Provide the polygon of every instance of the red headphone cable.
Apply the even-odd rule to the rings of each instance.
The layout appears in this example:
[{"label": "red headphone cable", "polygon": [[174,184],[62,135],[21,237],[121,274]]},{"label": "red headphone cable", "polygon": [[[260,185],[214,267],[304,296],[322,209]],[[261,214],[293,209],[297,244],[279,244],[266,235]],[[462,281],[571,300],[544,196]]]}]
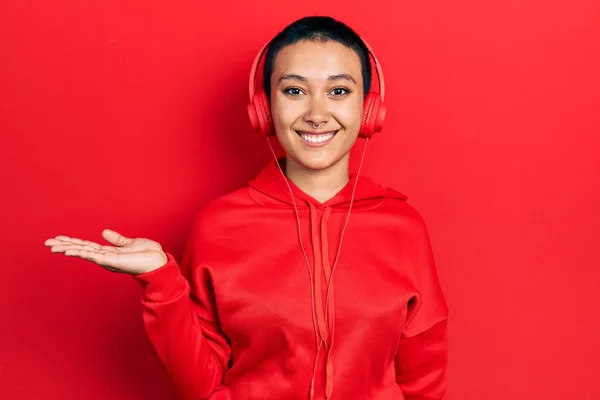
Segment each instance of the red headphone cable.
[{"label": "red headphone cable", "polygon": [[[311,288],[311,297],[313,326],[315,338],[317,345],[317,353],[314,361],[312,378],[310,388],[310,400],[314,399],[315,390],[314,385],[318,357],[323,343],[323,338],[320,342],[317,333],[315,310],[315,297],[316,295],[313,284],[313,277],[309,260],[302,242],[301,229],[301,224],[297,207],[293,193],[288,181],[280,166],[275,153],[272,147],[269,136],[266,136],[267,142],[276,164],[287,186],[291,196],[297,221],[299,242],[304,256],[309,273]],[[354,183],[350,204],[346,220],[342,230],[338,250],[331,274],[327,283],[327,291],[325,307],[325,319],[328,320],[328,306],[330,289],[333,276],[341,250],[344,234],[348,224],[351,212],[358,180],[363,163],[369,138],[367,136],[361,159]],[[333,365],[331,361],[331,353],[334,341],[335,323],[335,310],[333,310],[333,320],[330,342],[327,357],[327,377],[326,398],[330,400],[333,390]]]},{"label": "red headphone cable", "polygon": [[[290,192],[296,216],[298,229],[298,236],[300,244],[306,263],[309,274],[311,287],[311,292],[312,314],[314,333],[317,349],[317,355],[319,354],[322,342],[320,344],[317,332],[317,326],[315,314],[315,292],[313,284],[313,277],[309,260],[302,242],[301,225],[299,215],[294,196],[288,181],[280,166],[275,153],[272,147],[269,136],[267,136],[267,142],[275,160],[275,162]],[[314,388],[314,378],[318,356],[316,357],[314,362],[313,371],[313,377],[311,381],[310,394],[310,400],[314,398],[315,389]]]}]

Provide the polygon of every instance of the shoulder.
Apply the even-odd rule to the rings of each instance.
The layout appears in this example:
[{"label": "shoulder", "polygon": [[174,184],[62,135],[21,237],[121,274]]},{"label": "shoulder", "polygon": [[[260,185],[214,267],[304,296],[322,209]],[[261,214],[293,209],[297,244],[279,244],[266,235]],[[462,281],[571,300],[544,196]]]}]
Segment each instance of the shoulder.
[{"label": "shoulder", "polygon": [[401,233],[413,232],[421,235],[423,234],[427,235],[427,226],[424,218],[420,211],[413,205],[412,205],[404,191],[400,191],[393,187],[375,183],[378,186],[386,193],[385,200],[381,205],[380,210],[385,213],[386,217],[393,228]]},{"label": "shoulder", "polygon": [[199,216],[204,218],[217,217],[225,213],[243,208],[253,203],[249,194],[249,188],[246,186],[209,200],[199,210]]},{"label": "shoulder", "polygon": [[232,229],[243,218],[243,214],[248,211],[248,207],[255,204],[251,199],[248,193],[248,187],[243,187],[209,200],[198,209],[193,220],[192,230],[195,235],[207,236],[224,229]]}]

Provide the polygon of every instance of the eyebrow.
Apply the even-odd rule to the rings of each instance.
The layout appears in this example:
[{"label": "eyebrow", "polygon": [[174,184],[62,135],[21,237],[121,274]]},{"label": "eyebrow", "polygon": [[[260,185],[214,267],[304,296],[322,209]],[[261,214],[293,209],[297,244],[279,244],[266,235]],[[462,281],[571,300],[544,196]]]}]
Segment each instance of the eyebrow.
[{"label": "eyebrow", "polygon": [[[346,73],[342,73],[340,74],[332,75],[328,77],[329,82],[330,81],[341,80],[346,80],[356,84],[356,82],[354,78],[350,75]],[[307,79],[305,77],[295,74],[285,74],[279,78],[278,83],[285,80],[298,80],[303,82],[307,82]]]}]

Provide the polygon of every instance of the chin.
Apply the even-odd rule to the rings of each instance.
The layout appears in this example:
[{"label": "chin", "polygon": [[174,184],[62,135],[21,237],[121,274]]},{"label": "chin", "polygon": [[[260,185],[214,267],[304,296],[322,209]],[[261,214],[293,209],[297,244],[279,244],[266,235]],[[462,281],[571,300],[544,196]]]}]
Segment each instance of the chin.
[{"label": "chin", "polygon": [[296,161],[305,168],[316,171],[325,170],[336,164],[338,160],[334,160],[329,157],[319,157],[303,156],[298,157],[300,158],[296,158]]},{"label": "chin", "polygon": [[320,171],[328,169],[342,161],[346,154],[342,154],[342,151],[332,153],[322,149],[317,151],[301,149],[300,151],[291,151],[290,155],[299,165],[306,169],[314,171]]},{"label": "chin", "polygon": [[343,161],[350,151],[352,146],[345,142],[349,140],[344,131],[337,131],[331,141],[324,143],[320,146],[315,147],[315,144],[307,143],[297,132],[292,130],[291,134],[285,137],[282,144],[287,154],[300,166],[308,170],[319,171],[328,169]]}]

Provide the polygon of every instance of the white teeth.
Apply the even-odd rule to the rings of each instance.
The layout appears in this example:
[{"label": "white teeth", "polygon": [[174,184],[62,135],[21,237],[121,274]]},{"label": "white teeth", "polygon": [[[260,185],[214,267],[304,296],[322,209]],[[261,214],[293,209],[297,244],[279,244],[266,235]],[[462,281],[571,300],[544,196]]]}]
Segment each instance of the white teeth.
[{"label": "white teeth", "polygon": [[301,137],[305,140],[314,143],[318,143],[326,141],[333,137],[334,133],[329,133],[331,134],[318,135],[314,135],[300,134]]}]

